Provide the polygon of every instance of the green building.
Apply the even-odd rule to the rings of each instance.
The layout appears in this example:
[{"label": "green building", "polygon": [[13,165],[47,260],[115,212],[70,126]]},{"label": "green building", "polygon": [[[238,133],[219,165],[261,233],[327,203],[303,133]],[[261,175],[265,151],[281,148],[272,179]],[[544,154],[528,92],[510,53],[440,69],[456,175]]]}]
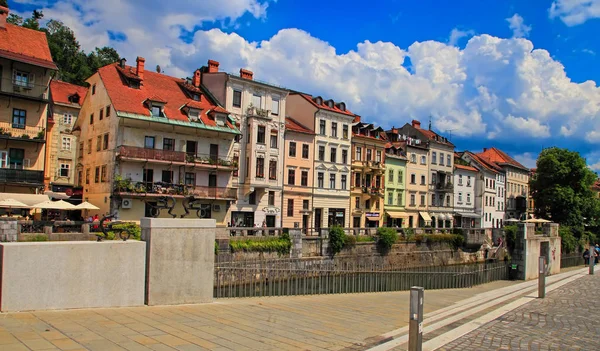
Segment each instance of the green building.
[{"label": "green building", "polygon": [[385,166],[386,171],[385,180],[385,192],[384,213],[385,211],[384,225],[391,227],[408,227],[408,220],[409,214],[405,211],[406,199],[406,167],[407,159],[400,143],[389,143],[386,145]]}]

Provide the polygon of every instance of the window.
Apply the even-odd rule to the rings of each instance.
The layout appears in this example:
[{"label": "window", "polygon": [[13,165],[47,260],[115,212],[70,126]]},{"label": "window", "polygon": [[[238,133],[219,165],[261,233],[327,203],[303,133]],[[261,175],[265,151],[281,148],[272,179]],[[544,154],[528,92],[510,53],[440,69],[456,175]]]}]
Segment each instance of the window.
[{"label": "window", "polygon": [[430,206],[436,206],[435,203],[436,203],[435,199],[436,200],[435,194],[433,194],[432,193],[431,198]]},{"label": "window", "polygon": [[320,120],[320,135],[326,135],[326,121],[324,120]]},{"label": "window", "polygon": [[403,182],[402,177],[403,179],[403,174],[402,170],[398,170],[397,176],[398,174],[398,181],[397,179],[398,184],[402,184]]},{"label": "window", "polygon": [[417,162],[416,155],[417,154],[411,154],[411,161],[412,163],[416,163]]},{"label": "window", "polygon": [[371,204],[370,199],[366,199],[368,200],[365,200],[365,207],[366,209],[370,209],[371,208]]},{"label": "window", "polygon": [[249,194],[249,204],[252,205],[256,205],[256,192],[254,191]]},{"label": "window", "polygon": [[26,112],[25,110],[17,109],[13,109],[12,124],[12,128],[23,129],[25,129],[26,123]]},{"label": "window", "polygon": [[375,201],[375,209],[378,210],[380,209],[380,201]]},{"label": "window", "polygon": [[330,174],[330,189],[335,189],[336,187],[336,175],[334,174]]},{"label": "window", "polygon": [[416,184],[416,176],[415,174],[411,174],[411,178],[410,178],[411,180],[411,184]]},{"label": "window", "polygon": [[361,147],[356,147],[355,151],[356,155],[356,161],[362,161],[362,151]]},{"label": "window", "polygon": [[92,114],[94,113],[90,114],[90,125],[93,125],[94,121],[94,114]]},{"label": "window", "polygon": [[388,192],[388,205],[393,205],[393,192]]},{"label": "window", "polygon": [[451,155],[448,154],[447,157],[447,166],[451,166]]},{"label": "window", "polygon": [[252,98],[252,103],[253,107],[260,108],[262,107],[262,96],[255,94],[254,94]]},{"label": "window", "polygon": [[85,174],[85,182],[86,184],[90,184],[90,169],[88,169],[90,168],[86,169]]},{"label": "window", "polygon": [[394,175],[394,171],[390,169],[388,173],[388,183],[392,183],[393,181]]},{"label": "window", "polygon": [[269,179],[272,180],[276,180],[277,178],[277,161],[275,160],[270,160],[269,165]]},{"label": "window", "polygon": [[355,173],[355,177],[354,184],[355,187],[360,187],[361,185],[361,174],[359,173]]},{"label": "window", "polygon": [[426,156],[421,156],[421,164],[424,164],[422,165],[426,164]]},{"label": "window", "polygon": [[489,197],[485,196],[485,206],[488,206],[488,198]]},{"label": "window", "polygon": [[92,95],[95,95],[96,91],[96,85],[95,83],[92,87]]},{"label": "window", "polygon": [[190,186],[195,186],[196,182],[195,181],[195,173],[191,172],[185,172],[185,185]]},{"label": "window", "polygon": [[308,184],[308,171],[303,170],[301,173],[301,185],[303,186],[307,186]]},{"label": "window", "polygon": [[171,184],[173,181],[173,171],[165,170],[164,169],[161,173],[161,181],[165,183]]},{"label": "window", "polygon": [[150,149],[154,149],[155,147],[155,137],[153,136],[145,136],[145,141],[144,148]]},{"label": "window", "polygon": [[324,161],[325,146],[319,146],[319,150],[318,157],[319,161]]},{"label": "window", "polygon": [[91,154],[92,150],[92,139],[88,139],[87,144],[87,153],[90,154]]},{"label": "window", "polygon": [[60,176],[63,177],[69,177],[70,164],[66,163],[61,163],[60,166]]},{"label": "window", "polygon": [[104,114],[104,109],[101,108],[99,111],[99,120],[103,120]]},{"label": "window", "polygon": [[382,155],[381,151],[377,150],[379,151],[376,151],[376,162],[380,163],[382,159]]},{"label": "window", "polygon": [[366,152],[366,161],[371,161],[372,159],[372,151],[371,149],[367,149]]},{"label": "window", "polygon": [[303,200],[303,208],[304,210],[308,210],[309,208],[309,200]]},{"label": "window", "polygon": [[277,131],[273,131],[272,129],[270,139],[270,147],[275,149],[278,148],[278,135]]},{"label": "window", "polygon": [[309,158],[309,145],[307,144],[303,144],[302,147],[302,158],[307,159]]},{"label": "window", "polygon": [[295,185],[295,169],[288,169],[288,185]]},{"label": "window", "polygon": [[461,203],[462,203],[462,194],[460,191],[458,194],[458,202]]},{"label": "window", "polygon": [[347,188],[347,175],[341,175],[341,188],[342,190],[346,190]]},{"label": "window", "polygon": [[463,185],[462,176],[463,175],[459,175],[458,185]]},{"label": "window", "polygon": [[469,187],[471,186],[471,176],[467,176],[467,181],[466,186]]},{"label": "window", "polygon": [[438,164],[443,165],[444,165],[444,153],[440,153],[440,163]]},{"label": "window", "polygon": [[102,165],[101,170],[101,182],[106,182],[107,178],[107,165]]},{"label": "window", "polygon": [[31,88],[34,80],[34,75],[26,72],[20,71],[15,70],[13,74],[13,84],[19,86],[24,87]]},{"label": "window", "polygon": [[61,149],[64,150],[71,150],[71,138],[69,137],[62,137],[62,144]]},{"label": "window", "polygon": [[275,192],[273,191],[269,191],[268,194],[268,205],[270,206],[274,206],[275,204]]},{"label": "window", "polygon": [[420,200],[420,206],[425,206],[425,195],[421,195],[420,198],[421,202]]},{"label": "window", "polygon": [[261,144],[265,144],[265,127],[263,126],[258,126],[257,139],[257,143]]},{"label": "window", "polygon": [[237,90],[234,90],[233,93],[233,107],[241,107],[241,91]]},{"label": "window", "polygon": [[232,162],[235,168],[233,172],[233,176],[236,177],[238,177],[239,173],[239,155],[234,155],[232,161],[234,162]]},{"label": "window", "polygon": [[162,107],[157,105],[152,105],[151,108],[151,115],[157,117],[164,117],[164,115]]},{"label": "window", "polygon": [[289,147],[289,156],[292,157],[296,157],[296,142],[290,142]]},{"label": "window", "polygon": [[426,183],[426,179],[425,175],[421,175],[421,185],[425,185]]},{"label": "window", "polygon": [[355,208],[358,208],[356,209],[360,208],[360,197],[355,197]]},{"label": "window", "polygon": [[110,115],[111,111],[110,105],[108,106],[106,106],[105,111],[105,116],[107,119]]},{"label": "window", "polygon": [[96,167],[95,170],[95,183],[99,183],[100,179],[100,167]]},{"label": "window", "polygon": [[338,160],[337,159],[336,155],[337,157],[336,151],[338,150],[334,147],[333,146],[330,150],[330,162],[334,163]]},{"label": "window", "polygon": [[264,158],[257,158],[256,175],[257,178],[264,178]]},{"label": "window", "polygon": [[72,114],[66,113],[63,116],[63,124],[68,125],[72,124]]},{"label": "window", "polygon": [[333,122],[332,121],[331,128],[331,135],[332,137],[336,137],[337,139],[337,123]]},{"label": "window", "polygon": [[272,98],[272,108],[271,113],[274,115],[279,115],[280,107],[280,103],[279,98]]},{"label": "window", "polygon": [[411,206],[415,206],[416,204],[415,194],[411,194],[410,197],[410,204]]},{"label": "window", "polygon": [[343,164],[347,164],[347,158],[348,150],[344,149],[342,151],[342,162]]},{"label": "window", "polygon": [[82,158],[83,157],[84,149],[84,142],[79,142],[79,158]]},{"label": "window", "polygon": [[432,152],[432,158],[431,162],[432,164],[436,164],[437,162],[437,154],[436,152]]},{"label": "window", "polygon": [[106,132],[103,136],[103,150],[107,150],[108,149],[109,139],[109,134],[107,133]]},{"label": "window", "polygon": [[343,128],[343,139],[348,139],[348,125],[345,125],[344,123]]},{"label": "window", "polygon": [[287,215],[288,217],[292,217],[293,216],[294,208],[294,200],[292,199],[288,199],[287,204]]},{"label": "window", "polygon": [[175,140],[170,138],[164,138],[163,141],[163,150],[175,151]]},{"label": "window", "polygon": [[376,176],[375,179],[375,186],[376,188],[380,188],[381,186],[381,176]]},{"label": "window", "polygon": [[471,195],[472,194],[468,193],[467,194],[466,200],[467,204],[471,203]]},{"label": "window", "polygon": [[324,173],[320,172],[318,174],[318,188],[324,188]]},{"label": "window", "polygon": [[101,150],[102,142],[102,137],[103,136],[99,135],[98,134],[97,139],[96,151],[100,151]]},{"label": "window", "polygon": [[403,196],[401,191],[398,195],[398,206],[402,206],[402,202]]}]

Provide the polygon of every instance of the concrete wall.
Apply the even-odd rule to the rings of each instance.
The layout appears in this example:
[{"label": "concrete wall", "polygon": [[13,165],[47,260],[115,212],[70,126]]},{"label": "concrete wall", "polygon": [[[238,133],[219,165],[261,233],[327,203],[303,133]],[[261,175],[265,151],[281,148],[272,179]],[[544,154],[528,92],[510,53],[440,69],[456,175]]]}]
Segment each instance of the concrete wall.
[{"label": "concrete wall", "polygon": [[105,242],[58,242],[0,243],[1,280],[0,293],[0,308],[1,312],[14,311],[79,308],[137,306],[144,305],[145,244],[137,241],[107,241]]},{"label": "concrete wall", "polygon": [[17,241],[18,237],[18,223],[16,219],[8,218],[0,218],[0,242],[12,242]]},{"label": "concrete wall", "polygon": [[535,224],[531,223],[518,223],[517,239],[512,261],[518,265],[518,275],[519,279],[530,280],[538,277],[538,261],[540,256],[545,256],[547,264],[546,273],[548,275],[556,274],[560,272],[561,251],[561,238],[558,234],[558,224],[554,223],[546,223],[536,232]]},{"label": "concrete wall", "polygon": [[162,305],[185,304],[211,302],[213,298],[214,278],[214,253],[215,231],[216,224],[214,219],[177,219],[141,218],[142,238],[147,243],[146,286],[145,302],[149,305]]}]

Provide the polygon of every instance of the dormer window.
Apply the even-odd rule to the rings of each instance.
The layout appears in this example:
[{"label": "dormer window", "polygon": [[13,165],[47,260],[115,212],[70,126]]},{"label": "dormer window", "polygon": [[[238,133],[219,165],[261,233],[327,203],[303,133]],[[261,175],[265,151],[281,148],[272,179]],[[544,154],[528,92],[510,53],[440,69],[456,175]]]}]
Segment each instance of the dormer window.
[{"label": "dormer window", "polygon": [[152,116],[157,117],[165,117],[164,115],[162,106],[153,104],[151,107],[151,112]]},{"label": "dormer window", "polygon": [[140,89],[140,82],[136,80],[130,80],[129,83],[130,88],[139,89]]},{"label": "dormer window", "polygon": [[76,93],[68,97],[69,102],[78,104],[80,100],[80,98],[79,94]]},{"label": "dormer window", "polygon": [[224,127],[226,124],[226,117],[223,115],[216,115],[215,119],[217,126]]},{"label": "dormer window", "polygon": [[192,99],[196,101],[200,101],[200,95],[196,93],[195,93],[193,94],[192,95]]},{"label": "dormer window", "polygon": [[315,98],[314,97],[314,102],[318,105],[322,105],[323,101],[323,99],[319,96]]},{"label": "dormer window", "polygon": [[198,121],[199,117],[200,110],[191,108],[188,110],[188,116],[190,120],[194,121]]},{"label": "dormer window", "polygon": [[330,101],[329,99],[326,103],[329,108],[333,108],[334,106],[334,101],[330,99]]},{"label": "dormer window", "polygon": [[344,102],[340,102],[342,103],[339,103],[339,109],[343,111],[346,111],[346,106]]}]

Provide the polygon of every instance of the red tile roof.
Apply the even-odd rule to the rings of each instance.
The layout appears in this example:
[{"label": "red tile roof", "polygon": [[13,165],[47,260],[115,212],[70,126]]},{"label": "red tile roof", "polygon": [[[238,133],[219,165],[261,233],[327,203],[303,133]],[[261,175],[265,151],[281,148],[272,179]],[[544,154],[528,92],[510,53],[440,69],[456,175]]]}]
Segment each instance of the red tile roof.
[{"label": "red tile roof", "polygon": [[285,125],[286,129],[291,131],[308,134],[314,135],[315,133],[311,130],[301,124],[293,119],[289,117],[285,117]]},{"label": "red tile roof", "polygon": [[418,130],[423,134],[424,134],[427,139],[434,141],[444,144],[453,145],[448,139],[428,129],[423,129],[419,127],[415,126],[413,127]]},{"label": "red tile roof", "polygon": [[507,164],[517,168],[528,169],[524,166],[502,151],[494,147],[477,154],[487,158],[493,162],[499,164]]},{"label": "red tile roof", "polygon": [[485,157],[473,153],[468,151],[464,151],[467,153],[472,157],[472,159],[486,169],[493,172],[497,173],[502,171],[502,169],[493,162]]},{"label": "red tile roof", "polygon": [[29,29],[7,23],[5,30],[0,30],[0,56],[19,61],[52,69],[57,69],[52,59],[45,32]]},{"label": "red tile roof", "polygon": [[52,100],[54,103],[71,104],[76,105],[69,101],[69,97],[76,93],[80,96],[80,101],[79,105],[82,104],[87,94],[88,88],[65,82],[56,80],[52,80],[50,83],[50,89]]},{"label": "red tile roof", "polygon": [[[229,113],[212,101],[208,94],[202,94],[199,101],[192,100],[184,90],[186,85],[183,79],[177,78],[147,70],[144,73],[141,89],[130,88],[126,80],[133,75],[137,81],[139,77],[135,76],[135,68],[127,66],[123,69],[119,67],[117,62],[100,68],[98,72],[116,111],[131,113],[150,117],[150,109],[143,104],[147,99],[154,100],[160,100],[165,103],[164,108],[164,113],[168,119],[183,121],[189,121],[188,117],[181,107],[187,106],[200,109],[200,119],[206,126],[216,126],[216,121],[206,113],[213,112]],[[235,129],[228,120],[227,127]]]},{"label": "red tile roof", "polygon": [[455,164],[455,168],[460,169],[472,171],[478,172],[478,169],[475,168],[471,166],[466,166],[459,164]]},{"label": "red tile roof", "polygon": [[347,109],[344,110],[346,111],[339,109],[334,103],[334,107],[330,107],[326,104],[327,100],[323,99],[323,101],[320,105],[316,103],[313,99],[313,97],[307,94],[297,93],[303,97],[313,105],[316,107],[321,109],[330,111],[351,116],[355,116],[355,121],[357,115],[356,115]]}]

